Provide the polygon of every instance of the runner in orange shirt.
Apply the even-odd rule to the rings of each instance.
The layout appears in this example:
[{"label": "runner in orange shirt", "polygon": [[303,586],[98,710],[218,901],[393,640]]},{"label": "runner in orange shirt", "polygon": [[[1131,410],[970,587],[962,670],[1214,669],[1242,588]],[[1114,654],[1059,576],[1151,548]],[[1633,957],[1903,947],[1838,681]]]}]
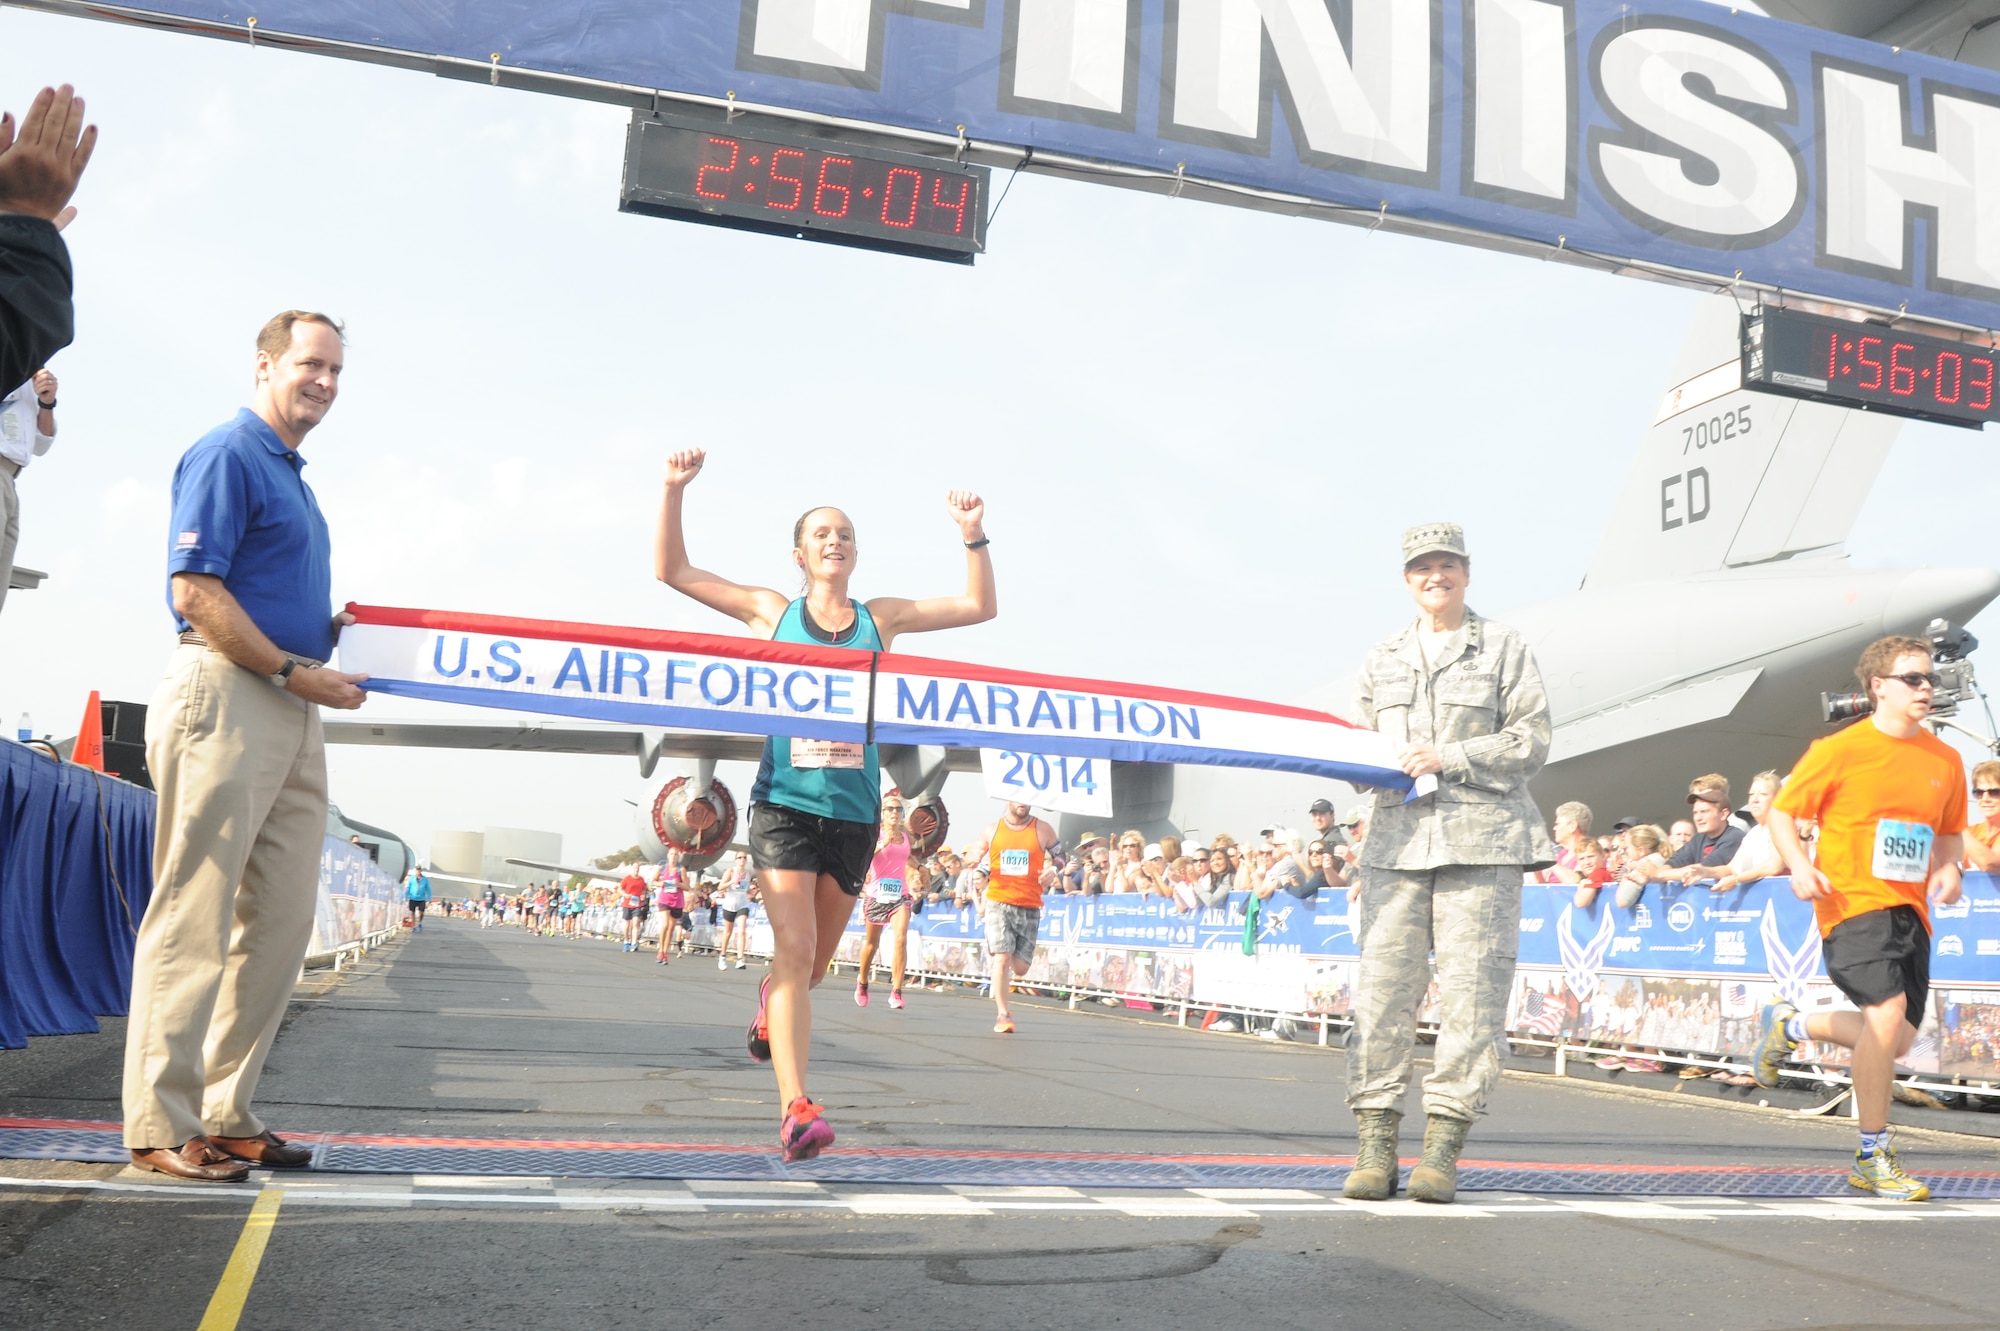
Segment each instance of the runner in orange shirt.
[{"label": "runner in orange shirt", "polygon": [[989,879],[985,894],[986,942],[992,990],[998,1012],[994,1032],[1011,1033],[1015,1030],[1009,1002],[1013,979],[1026,974],[1032,964],[1045,888],[1053,882],[1054,872],[1047,857],[1057,838],[1051,825],[1035,817],[1029,805],[1009,803],[1004,818],[987,827],[983,845],[971,856],[972,862],[989,858]]},{"label": "runner in orange shirt", "polygon": [[[1802,1014],[1787,1001],[1765,1008],[1754,1072],[1759,1085],[1775,1086],[1781,1061],[1805,1038],[1853,1049],[1851,1073],[1862,1138],[1849,1183],[1886,1198],[1919,1201],[1930,1197],[1928,1185],[1902,1171],[1889,1140],[1888,1124],[1895,1060],[1912,1047],[1927,1004],[1931,944],[1928,903],[1950,904],[1959,898],[1967,801],[1964,765],[1958,753],[1921,726],[1930,713],[1937,682],[1927,641],[1888,636],[1867,647],[1855,672],[1876,703],[1870,717],[1813,744],[1791,774],[1768,817],[1772,843],[1788,865],[1795,894],[1814,903],[1828,977],[1861,1011]],[[1819,820],[1819,864],[1806,855],[1796,823],[1806,818]]]}]

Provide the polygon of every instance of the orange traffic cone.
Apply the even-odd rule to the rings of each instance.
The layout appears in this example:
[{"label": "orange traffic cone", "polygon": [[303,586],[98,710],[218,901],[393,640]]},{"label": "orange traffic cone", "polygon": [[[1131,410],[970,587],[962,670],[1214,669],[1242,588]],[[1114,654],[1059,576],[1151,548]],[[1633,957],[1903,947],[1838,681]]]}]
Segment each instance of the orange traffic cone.
[{"label": "orange traffic cone", "polygon": [[104,771],[104,748],[100,691],[93,690],[90,694],[85,712],[72,750],[71,761],[100,771]]}]

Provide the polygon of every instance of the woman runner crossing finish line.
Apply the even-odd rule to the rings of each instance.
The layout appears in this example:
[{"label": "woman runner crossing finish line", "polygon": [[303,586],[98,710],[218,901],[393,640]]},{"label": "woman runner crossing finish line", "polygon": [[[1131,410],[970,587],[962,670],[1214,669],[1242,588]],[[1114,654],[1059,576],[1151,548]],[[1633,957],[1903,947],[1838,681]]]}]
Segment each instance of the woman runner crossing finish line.
[{"label": "woman runner crossing finish line", "polygon": [[[810,1159],[834,1141],[834,1132],[805,1091],[811,1031],[810,990],[823,980],[867,875],[876,848],[881,796],[876,745],[772,737],[766,740],[752,795],[749,843],[773,937],[773,958],[747,1038],[752,1058],[773,1063],[783,1111],[779,1135],[786,1161]],[[969,561],[963,595],[915,600],[880,596],[864,604],[849,599],[849,581],[858,552],[852,522],[836,507],[813,508],[793,528],[793,555],[807,586],[796,600],[768,588],[745,586],[689,564],[683,532],[683,496],[706,462],[703,449],[673,452],[667,460],[656,548],[656,576],[702,604],[741,621],[758,637],[781,642],[887,651],[899,635],[982,623],[997,614],[995,586],[980,496],[965,490],[947,492],[947,511],[960,530]]]}]

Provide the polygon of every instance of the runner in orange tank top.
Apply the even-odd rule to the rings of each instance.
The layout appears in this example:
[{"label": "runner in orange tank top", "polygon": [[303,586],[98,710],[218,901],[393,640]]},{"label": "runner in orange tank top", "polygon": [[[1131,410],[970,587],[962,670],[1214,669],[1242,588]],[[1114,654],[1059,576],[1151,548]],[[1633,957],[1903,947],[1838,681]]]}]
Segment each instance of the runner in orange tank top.
[{"label": "runner in orange tank top", "polygon": [[1013,1033],[1014,1025],[1008,1000],[1014,979],[1027,973],[1033,961],[1044,889],[1054,880],[1047,853],[1057,840],[1052,826],[1034,816],[1028,804],[1008,804],[1005,817],[987,828],[984,843],[970,858],[975,862],[985,857],[989,862],[989,880],[985,895],[986,939],[992,990],[998,1012],[994,1032]]}]

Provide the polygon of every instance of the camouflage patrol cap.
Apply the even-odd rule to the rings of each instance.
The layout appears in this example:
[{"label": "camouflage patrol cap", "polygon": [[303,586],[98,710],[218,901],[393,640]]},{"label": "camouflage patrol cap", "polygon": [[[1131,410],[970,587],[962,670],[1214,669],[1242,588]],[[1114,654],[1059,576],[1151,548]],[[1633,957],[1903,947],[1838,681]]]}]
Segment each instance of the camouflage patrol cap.
[{"label": "camouflage patrol cap", "polygon": [[1453,523],[1432,523],[1409,528],[1402,535],[1403,562],[1405,566],[1423,555],[1443,552],[1469,559],[1462,528]]}]

